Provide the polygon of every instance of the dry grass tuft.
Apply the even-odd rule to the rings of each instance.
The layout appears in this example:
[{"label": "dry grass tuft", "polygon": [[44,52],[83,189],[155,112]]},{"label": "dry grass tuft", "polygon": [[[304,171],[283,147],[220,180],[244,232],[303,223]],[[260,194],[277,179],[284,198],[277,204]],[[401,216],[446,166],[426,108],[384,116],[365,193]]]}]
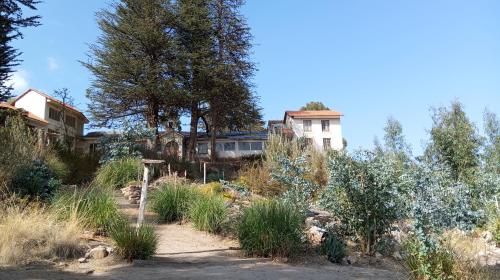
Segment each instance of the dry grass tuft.
[{"label": "dry grass tuft", "polygon": [[73,258],[78,256],[83,252],[78,238],[80,231],[77,221],[59,222],[44,209],[37,205],[30,205],[15,205],[7,206],[0,210],[0,264],[20,264],[35,260],[56,258],[61,259]]}]

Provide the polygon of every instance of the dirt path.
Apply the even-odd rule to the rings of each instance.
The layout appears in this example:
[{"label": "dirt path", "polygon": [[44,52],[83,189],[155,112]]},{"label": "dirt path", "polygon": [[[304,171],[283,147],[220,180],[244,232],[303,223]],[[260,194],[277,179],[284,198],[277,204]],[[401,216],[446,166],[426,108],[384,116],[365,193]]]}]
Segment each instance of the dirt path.
[{"label": "dirt path", "polygon": [[[0,269],[0,280],[34,279],[32,280],[51,279],[111,279],[139,280],[180,279],[398,279],[402,277],[394,271],[369,267],[341,266],[324,261],[312,262],[305,264],[292,264],[276,263],[269,259],[244,258],[239,250],[235,250],[238,246],[237,241],[194,230],[189,224],[183,224],[157,225],[157,232],[159,236],[157,255],[151,261],[135,261],[132,265],[121,262],[78,264],[74,264],[59,270],[34,267],[30,269]],[[124,198],[116,197],[123,211],[133,220],[137,213],[137,207],[126,204]],[[151,220],[153,215],[147,215]],[[89,271],[93,272],[87,275]]]}]

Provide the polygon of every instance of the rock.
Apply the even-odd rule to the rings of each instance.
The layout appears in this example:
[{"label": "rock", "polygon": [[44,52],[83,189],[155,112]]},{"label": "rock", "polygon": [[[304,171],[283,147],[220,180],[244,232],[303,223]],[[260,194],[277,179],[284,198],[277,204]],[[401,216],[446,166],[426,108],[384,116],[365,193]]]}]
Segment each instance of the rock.
[{"label": "rock", "polygon": [[394,259],[398,260],[402,260],[403,259],[399,251],[395,251],[392,255]]},{"label": "rock", "polygon": [[319,245],[321,242],[323,237],[326,232],[327,231],[323,229],[316,226],[312,226],[308,231],[307,233],[308,237],[312,244],[317,245]]},{"label": "rock", "polygon": [[488,243],[490,243],[493,239],[493,234],[489,231],[485,231],[481,233],[481,238],[482,238]]},{"label": "rock", "polygon": [[108,256],[109,254],[109,253],[106,248],[107,247],[102,246],[98,246],[90,250],[90,256],[95,259],[102,259]]},{"label": "rock", "polygon": [[316,219],[315,221],[314,217],[307,217],[305,220],[305,224],[307,228],[309,228],[315,226],[319,227],[320,225],[320,224]]},{"label": "rock", "polygon": [[83,257],[81,258],[79,258],[78,261],[80,263],[86,263],[87,262],[87,258]]},{"label": "rock", "polygon": [[383,258],[383,255],[381,253],[377,252],[376,251],[375,256],[378,260],[379,259]]},{"label": "rock", "polygon": [[93,269],[88,269],[90,270],[86,270],[85,273],[86,274],[90,274],[94,273],[95,270]]},{"label": "rock", "polygon": [[346,259],[346,261],[347,263],[352,265],[353,264],[357,263],[357,257],[353,255],[349,255]]}]

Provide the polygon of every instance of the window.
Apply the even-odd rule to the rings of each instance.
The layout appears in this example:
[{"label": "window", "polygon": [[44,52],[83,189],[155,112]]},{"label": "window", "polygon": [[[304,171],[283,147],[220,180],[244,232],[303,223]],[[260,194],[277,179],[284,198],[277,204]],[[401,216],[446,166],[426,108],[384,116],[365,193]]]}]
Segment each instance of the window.
[{"label": "window", "polygon": [[305,141],[305,145],[308,146],[312,146],[313,142],[313,139],[311,138],[305,138],[304,141]]},{"label": "window", "polygon": [[198,146],[198,154],[208,154],[208,143],[199,143]]},{"label": "window", "polygon": [[98,143],[93,143],[89,144],[89,153],[94,153],[98,151]]},{"label": "window", "polygon": [[238,145],[238,149],[242,151],[247,151],[251,150],[251,146],[250,142],[239,142]]},{"label": "window", "polygon": [[262,150],[262,142],[251,142],[251,150],[259,151]]},{"label": "window", "polygon": [[323,138],[323,149],[326,150],[331,148],[331,139],[329,138]]},{"label": "window", "polygon": [[55,109],[51,108],[49,108],[49,118],[53,120],[58,121],[60,120],[60,112]]},{"label": "window", "polygon": [[310,120],[304,120],[303,123],[304,128],[304,132],[311,132],[312,130],[312,121]]},{"label": "window", "polygon": [[222,148],[224,147],[223,143],[216,143],[216,152],[221,152],[225,149]]},{"label": "window", "polygon": [[235,151],[235,142],[227,142],[225,143],[224,144],[224,151]]},{"label": "window", "polygon": [[330,124],[329,120],[322,120],[321,123],[322,127],[322,131],[325,132],[329,132]]},{"label": "window", "polygon": [[66,124],[71,127],[75,128],[76,126],[76,118],[71,116],[66,116]]}]

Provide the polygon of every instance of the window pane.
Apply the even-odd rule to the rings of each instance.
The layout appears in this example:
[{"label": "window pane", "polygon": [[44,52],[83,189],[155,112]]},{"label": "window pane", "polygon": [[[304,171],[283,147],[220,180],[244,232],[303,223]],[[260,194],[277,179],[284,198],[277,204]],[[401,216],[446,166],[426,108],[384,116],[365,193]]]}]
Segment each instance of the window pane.
[{"label": "window pane", "polygon": [[304,127],[304,131],[307,132],[311,132],[312,130],[311,125],[312,127],[311,120],[304,120],[303,123]]},{"label": "window pane", "polygon": [[222,152],[223,150],[223,144],[221,143],[216,143],[216,152]]},{"label": "window pane", "polygon": [[234,151],[235,149],[235,142],[227,142],[229,143],[224,143],[224,151]]},{"label": "window pane", "polygon": [[331,142],[330,138],[323,138],[323,148],[326,149],[330,149],[331,147]]},{"label": "window pane", "polygon": [[208,154],[208,144],[206,143],[199,143],[198,146],[198,154]]},{"label": "window pane", "polygon": [[330,125],[329,120],[323,120],[321,121],[322,125],[322,131],[324,132],[328,132],[329,130]]},{"label": "window pane", "polygon": [[60,115],[58,111],[52,108],[49,108],[49,118],[54,120],[59,121],[60,119]]},{"label": "window pane", "polygon": [[251,142],[251,150],[255,150],[258,151],[262,150],[262,142]]},{"label": "window pane", "polygon": [[247,151],[251,149],[250,144],[250,142],[239,142],[238,145],[238,149],[243,151]]},{"label": "window pane", "polygon": [[76,118],[75,118],[71,116],[66,116],[66,124],[71,127],[75,128],[76,126]]}]

